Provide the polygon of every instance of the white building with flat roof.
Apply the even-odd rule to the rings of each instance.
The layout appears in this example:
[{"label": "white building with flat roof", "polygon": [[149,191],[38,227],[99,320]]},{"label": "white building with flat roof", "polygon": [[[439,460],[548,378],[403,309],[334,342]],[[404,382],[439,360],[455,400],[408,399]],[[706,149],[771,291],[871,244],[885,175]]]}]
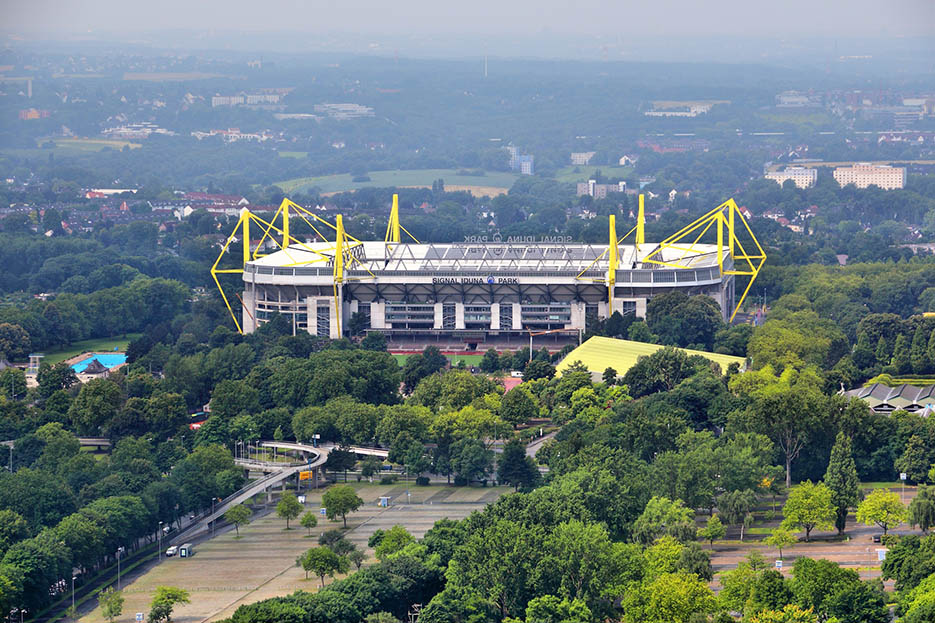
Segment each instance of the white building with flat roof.
[{"label": "white building with flat roof", "polygon": [[905,188],[906,171],[905,167],[895,167],[888,165],[878,165],[867,163],[857,163],[849,167],[839,167],[834,170],[833,176],[838,183],[842,187],[852,184],[861,189],[874,185],[885,190]]},{"label": "white building with flat roof", "polygon": [[814,186],[817,180],[817,169],[800,167],[787,167],[785,170],[768,172],[765,174],[765,178],[775,181],[781,186],[788,180],[792,180],[797,188],[808,188]]}]

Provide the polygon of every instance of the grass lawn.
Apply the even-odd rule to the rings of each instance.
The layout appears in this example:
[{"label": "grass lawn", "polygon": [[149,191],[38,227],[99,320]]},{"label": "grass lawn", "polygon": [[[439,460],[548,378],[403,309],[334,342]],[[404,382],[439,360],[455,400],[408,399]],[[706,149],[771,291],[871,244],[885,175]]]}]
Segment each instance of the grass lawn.
[{"label": "grass lawn", "polygon": [[[609,178],[626,177],[630,175],[633,171],[632,167],[620,166],[569,166],[561,169],[557,172],[555,177],[557,181],[569,183],[584,182],[592,179],[596,171],[600,170],[603,176]],[[577,168],[578,172],[574,172]]]},{"label": "grass lawn", "polygon": [[[466,366],[479,365],[483,357],[482,355],[445,355],[450,360],[453,367],[457,366],[459,361],[464,361]],[[401,368],[402,367],[410,355],[406,354],[394,354],[392,355],[397,361]]]},{"label": "grass lawn", "polygon": [[[368,173],[371,182],[353,182],[351,174],[296,178],[275,183],[287,193],[292,193],[300,191],[307,192],[314,187],[319,189],[322,193],[351,191],[366,187],[430,187],[434,181],[440,178],[444,180],[446,186],[472,186],[502,189],[504,193],[512,186],[518,176],[512,173],[488,172],[484,176],[458,175],[456,169],[426,169],[422,170],[403,170],[373,171]],[[281,156],[286,154],[298,152],[281,152]]]},{"label": "grass lawn", "polygon": [[899,481],[894,482],[861,482],[859,487],[863,490],[888,489],[895,490],[899,490],[903,484]]},{"label": "grass lawn", "polygon": [[123,337],[108,338],[85,340],[72,343],[69,347],[63,349],[48,351],[45,354],[43,361],[50,364],[58,363],[83,352],[105,352],[114,351],[115,348],[121,351],[125,351],[129,342],[140,337],[142,333],[130,333]]}]

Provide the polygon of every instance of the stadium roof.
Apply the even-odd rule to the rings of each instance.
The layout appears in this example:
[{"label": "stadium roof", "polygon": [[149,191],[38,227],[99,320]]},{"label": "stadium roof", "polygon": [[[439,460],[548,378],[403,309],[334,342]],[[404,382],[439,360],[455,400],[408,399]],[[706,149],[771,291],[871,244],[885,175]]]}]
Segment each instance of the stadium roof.
[{"label": "stadium roof", "polygon": [[900,409],[912,412],[918,412],[928,409],[932,409],[935,404],[935,385],[917,386],[906,384],[902,384],[892,387],[879,382],[845,392],[844,395],[859,398],[867,402],[872,410],[879,413],[888,413]]},{"label": "stadium roof", "polygon": [[[665,346],[634,341],[594,336],[567,355],[557,367],[559,375],[574,362],[580,360],[592,374],[599,374],[609,367],[614,368],[621,376],[637,363],[639,357],[651,355]],[[680,348],[689,355],[700,355],[719,364],[723,372],[732,363],[738,363],[742,368],[745,362],[745,358]]]},{"label": "stadium roof", "polygon": [[[532,270],[584,270],[594,262],[592,269],[607,270],[609,260],[601,257],[608,245],[592,244],[528,243],[466,243],[432,244],[388,243],[380,241],[365,241],[358,245],[352,245],[352,254],[371,271],[437,271],[446,270],[483,272],[497,269]],[[655,254],[654,259],[677,263],[684,268],[708,267],[717,266],[716,245],[697,244],[698,253],[689,253],[669,247]],[[254,260],[248,263],[261,266],[297,266],[312,262],[322,256],[293,244],[288,248]],[[635,269],[659,269],[658,264],[643,264],[641,260],[658,248],[656,244],[646,243],[637,248],[633,245],[620,245],[618,270]],[[304,246],[327,256],[334,256],[334,245],[329,243],[309,243]]]}]

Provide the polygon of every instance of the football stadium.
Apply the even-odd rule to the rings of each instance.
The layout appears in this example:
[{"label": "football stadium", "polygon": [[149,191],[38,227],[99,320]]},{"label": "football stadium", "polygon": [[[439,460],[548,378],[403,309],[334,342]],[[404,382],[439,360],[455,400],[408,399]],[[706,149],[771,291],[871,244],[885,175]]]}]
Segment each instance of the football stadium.
[{"label": "football stadium", "polygon": [[[440,343],[469,346],[516,343],[537,334],[577,340],[592,321],[615,313],[645,315],[647,301],[658,294],[679,289],[689,295],[704,294],[716,299],[726,321],[734,316],[766,257],[732,199],[661,242],[645,242],[642,195],[636,226],[618,239],[614,215],[609,217],[607,244],[576,244],[562,237],[490,239],[479,237],[460,243],[420,243],[399,222],[397,198],[393,202],[385,241],[360,241],[345,232],[340,214],[332,224],[287,199],[269,222],[245,210],[211,270],[239,331],[249,333],[278,313],[286,316],[294,330],[336,339],[347,334],[352,325],[355,333],[380,331],[393,343]],[[217,277],[225,273],[242,273],[243,289],[233,306]],[[300,218],[315,231],[315,240],[301,241],[290,234],[290,219]],[[219,267],[239,238],[243,248],[243,266],[229,270]],[[279,248],[265,255],[259,251],[272,239]],[[740,300],[736,302],[738,276],[744,276]],[[251,227],[262,231],[262,238],[251,241]]]}]

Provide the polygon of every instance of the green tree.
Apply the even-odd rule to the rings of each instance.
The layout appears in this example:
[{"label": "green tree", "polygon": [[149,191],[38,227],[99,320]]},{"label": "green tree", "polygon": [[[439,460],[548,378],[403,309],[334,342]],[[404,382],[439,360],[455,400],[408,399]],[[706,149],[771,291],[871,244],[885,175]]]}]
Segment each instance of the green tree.
[{"label": "green tree", "polygon": [[935,486],[920,485],[916,496],[910,503],[908,510],[908,518],[910,525],[914,526],[918,525],[926,534],[935,524]]},{"label": "green tree", "polygon": [[297,559],[296,565],[302,567],[306,574],[306,578],[308,578],[308,573],[312,572],[320,578],[321,586],[324,589],[324,580],[326,576],[334,577],[335,573],[343,573],[347,571],[348,567],[346,560],[327,547],[315,547],[308,550]]},{"label": "green tree", "polygon": [[78,382],[78,377],[75,373],[75,369],[63,361],[51,366],[45,363],[39,365],[39,374],[35,378],[39,385],[39,398],[47,398],[56,392],[61,389],[67,389]]},{"label": "green tree", "polygon": [[27,523],[20,514],[13,510],[7,508],[0,510],[0,560],[4,554],[13,544],[29,537],[29,527]]},{"label": "green tree", "polygon": [[176,604],[187,604],[191,602],[189,592],[178,587],[166,586],[158,586],[154,594],[148,619],[148,623],[171,623],[171,614]]},{"label": "green tree", "polygon": [[116,416],[123,399],[122,393],[119,386],[111,380],[102,378],[91,380],[84,384],[69,409],[68,415],[76,429],[87,434],[99,434],[101,427],[110,423]]},{"label": "green tree", "polygon": [[289,524],[290,520],[297,518],[303,510],[303,506],[299,502],[294,493],[286,492],[277,504],[276,511],[278,516],[286,520],[287,525],[286,530],[290,529]]},{"label": "green tree", "polygon": [[30,352],[31,342],[29,334],[20,325],[3,322],[0,325],[0,359],[7,359],[15,361],[23,359]]},{"label": "green tree", "polygon": [[804,609],[794,604],[787,604],[780,610],[764,610],[754,615],[751,619],[751,623],[818,623],[817,615],[813,613],[812,608]]},{"label": "green tree", "polygon": [[498,458],[497,467],[497,479],[500,483],[513,485],[515,490],[532,488],[539,478],[539,472],[532,458],[526,455],[526,449],[523,443],[517,439],[512,439],[504,445],[503,452]]},{"label": "green tree", "polygon": [[857,521],[869,526],[876,525],[883,529],[885,535],[891,529],[897,526],[908,518],[907,509],[900,499],[899,494],[892,492],[887,489],[877,489],[872,492],[859,504],[856,515]]},{"label": "green tree", "polygon": [[667,573],[659,576],[649,583],[645,583],[637,590],[630,591],[623,597],[624,621],[628,623],[687,623],[696,619],[697,614],[709,614],[717,608],[717,601],[705,582],[692,574]]},{"label": "green tree", "polygon": [[24,371],[18,368],[11,367],[0,370],[0,395],[10,400],[20,400],[26,398],[27,386],[26,377]]},{"label": "green tree", "polygon": [[869,337],[866,332],[861,332],[858,337],[852,356],[855,364],[861,370],[870,368],[876,363],[876,358],[870,343]]},{"label": "green tree", "polygon": [[101,614],[112,623],[118,617],[122,614],[124,602],[124,598],[122,592],[115,591],[114,587],[107,587],[99,593],[98,599],[98,603],[101,610]]},{"label": "green tree", "polygon": [[355,548],[349,552],[346,556],[349,562],[354,564],[357,570],[361,570],[360,569],[363,563],[366,559],[365,553],[359,549]]},{"label": "green tree", "polygon": [[902,455],[895,461],[894,466],[898,471],[906,473],[909,480],[913,482],[921,482],[925,480],[931,463],[929,457],[929,450],[921,437],[914,434],[909,439]]},{"label": "green tree", "polygon": [[607,386],[611,386],[616,384],[618,374],[617,370],[612,367],[607,366],[604,371],[602,375],[602,380]]},{"label": "green tree", "polygon": [[466,438],[453,443],[451,449],[451,463],[452,471],[460,478],[467,483],[486,479],[491,469],[493,458],[493,452],[487,449],[480,440]]},{"label": "green tree", "polygon": [[445,368],[448,364],[448,359],[442,355],[437,347],[430,345],[425,347],[422,353],[409,356],[407,359],[402,372],[403,380],[407,393],[412,393],[421,380]]},{"label": "green tree", "polygon": [[726,533],[726,529],[717,515],[712,515],[708,519],[705,527],[698,532],[698,536],[705,540],[709,540],[709,544],[713,546],[713,541],[723,538]]},{"label": "green tree", "polygon": [[714,575],[713,568],[711,564],[711,554],[703,549],[701,545],[695,542],[691,542],[683,546],[678,559],[677,566],[678,570],[684,573],[693,574],[706,581],[711,581]]},{"label": "green tree", "polygon": [[544,595],[530,600],[525,611],[525,623],[591,623],[594,619],[592,612],[584,601],[577,599],[560,598],[554,595]]},{"label": "green tree", "polygon": [[602,595],[613,583],[619,570],[619,561],[615,554],[615,548],[604,526],[599,524],[589,524],[574,519],[557,525],[545,541],[543,556],[535,576],[535,582],[541,592],[551,592],[573,599],[581,599],[590,606],[599,608]]},{"label": "green tree", "polygon": [[470,590],[486,597],[499,611],[499,617],[510,616],[520,616],[528,603],[534,596],[531,579],[541,554],[541,543],[544,537],[541,527],[528,526],[506,519],[500,519],[471,533],[455,551],[447,572],[448,585],[454,590]]},{"label": "green tree", "polygon": [[796,527],[805,530],[807,543],[810,538],[810,532],[814,529],[828,529],[832,527],[835,514],[830,489],[821,482],[814,484],[809,480],[791,490],[783,509],[784,518],[782,524],[783,528],[791,528]]},{"label": "green tree", "polygon": [[741,525],[741,542],[743,539],[744,533],[744,529],[752,516],[752,512],[756,506],[757,500],[755,492],[751,489],[747,489],[742,491],[734,491],[724,494],[719,498],[718,506],[727,521],[728,525]]},{"label": "green tree", "polygon": [[499,364],[499,355],[495,349],[491,348],[484,353],[479,366],[482,371],[488,373],[493,373],[498,371],[500,367]]},{"label": "green tree", "polygon": [[306,528],[308,532],[308,536],[310,536],[312,528],[316,527],[318,522],[317,517],[315,513],[311,511],[306,511],[302,516],[300,522],[301,526]]},{"label": "green tree", "polygon": [[911,344],[910,351],[910,366],[913,373],[918,374],[927,374],[931,365],[928,355],[928,344],[929,336],[921,323],[915,330]]},{"label": "green tree", "polygon": [[874,352],[876,360],[879,365],[885,365],[889,363],[890,359],[890,353],[887,342],[883,335],[880,335]]},{"label": "green tree", "polygon": [[910,372],[911,367],[910,346],[904,334],[899,334],[896,339],[892,357],[890,364],[895,367],[899,374],[906,374]]},{"label": "green tree", "polygon": [[774,528],[773,532],[763,541],[767,546],[776,548],[779,552],[780,560],[783,556],[782,549],[790,547],[796,543],[797,539],[793,533],[786,529],[781,527]]},{"label": "green tree", "polygon": [[[753,400],[751,423],[757,432],[767,435],[778,445],[785,455],[786,487],[790,489],[792,464],[810,439],[825,429],[827,416],[826,400],[821,391],[821,379],[811,371],[800,372],[788,367],[781,376],[765,375],[765,384],[750,393]],[[761,375],[763,371],[737,376],[731,387],[744,382],[747,375]]]},{"label": "green tree", "polygon": [[379,542],[375,547],[375,555],[379,560],[383,561],[389,556],[401,550],[407,545],[415,541],[414,537],[401,525],[398,524],[383,532],[382,537]]},{"label": "green tree", "polygon": [[504,394],[501,402],[500,413],[501,418],[515,427],[528,421],[537,415],[538,411],[533,400],[522,387],[518,386]]},{"label": "green tree", "polygon": [[642,513],[636,521],[633,527],[634,535],[639,542],[647,545],[652,543],[658,537],[663,534],[668,534],[684,542],[694,540],[696,536],[696,529],[694,523],[694,510],[685,507],[681,500],[671,500],[665,497],[653,496],[646,505]]},{"label": "green tree", "polygon": [[385,352],[388,344],[384,333],[376,331],[371,331],[360,341],[360,347],[365,350]]},{"label": "green tree", "polygon": [[234,525],[238,538],[239,536],[239,526],[250,524],[250,519],[252,512],[249,507],[243,504],[239,504],[227,510],[224,515],[225,520]]},{"label": "green tree", "polygon": [[523,371],[523,381],[527,382],[539,379],[544,379],[551,380],[556,375],[556,368],[550,362],[537,359],[527,363]]},{"label": "green tree", "polygon": [[336,520],[337,517],[341,516],[345,528],[347,527],[346,520],[346,515],[357,510],[363,504],[363,500],[359,497],[351,486],[347,485],[333,485],[322,495],[322,503],[326,510],[327,517],[331,520]]},{"label": "green tree", "polygon": [[361,471],[361,475],[369,479],[381,469],[382,461],[374,456],[368,456],[360,463]]},{"label": "green tree", "polygon": [[843,534],[849,508],[857,505],[860,499],[859,481],[851,449],[851,439],[842,432],[839,432],[832,448],[829,462],[824,479],[826,486],[831,490],[832,498],[832,504],[835,509],[835,525],[839,534]]}]

